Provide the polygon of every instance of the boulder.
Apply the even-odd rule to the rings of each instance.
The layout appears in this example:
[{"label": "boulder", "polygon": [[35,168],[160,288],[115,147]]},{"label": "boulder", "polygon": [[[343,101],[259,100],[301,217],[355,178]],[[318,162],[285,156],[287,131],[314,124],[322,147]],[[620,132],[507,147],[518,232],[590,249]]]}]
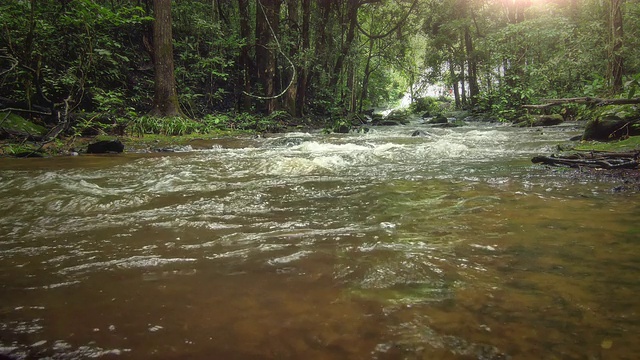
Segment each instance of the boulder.
[{"label": "boulder", "polygon": [[104,141],[99,141],[88,145],[87,152],[89,154],[94,154],[115,153],[122,153],[124,150],[124,144],[119,140],[102,140]]},{"label": "boulder", "polygon": [[640,135],[640,119],[623,119],[617,116],[608,116],[603,118],[594,120],[589,122],[586,127],[581,140],[590,140],[607,141],[614,140],[630,136]]},{"label": "boulder", "polygon": [[365,134],[370,132],[371,128],[366,126],[359,126],[361,127],[356,127],[351,130],[352,133],[357,134]]},{"label": "boulder", "polygon": [[407,124],[400,121],[388,119],[382,119],[384,120],[376,121],[374,120],[371,125],[378,126],[396,126],[405,125]]},{"label": "boulder", "polygon": [[177,146],[171,146],[153,149],[157,152],[189,152],[193,151],[193,147],[190,145],[185,145],[183,146],[179,145],[175,145]]},{"label": "boulder", "polygon": [[420,130],[416,130],[410,135],[413,137],[428,137],[432,135],[424,131]]},{"label": "boulder", "polygon": [[552,114],[550,115],[530,115],[522,117],[515,122],[517,123],[513,126],[522,127],[532,127],[549,126],[558,125],[564,122],[562,115],[558,114]]},{"label": "boulder", "polygon": [[385,117],[384,121],[388,122],[389,125],[396,125],[391,122],[395,122],[397,124],[405,125],[409,123],[409,115],[407,111],[401,110],[394,110]]},{"label": "boulder", "polygon": [[452,128],[461,127],[465,125],[464,123],[458,122],[446,122],[448,123],[443,123],[435,124],[431,127],[435,128]]},{"label": "boulder", "polygon": [[448,123],[448,119],[444,116],[445,115],[439,114],[427,121],[428,124],[444,124]]},{"label": "boulder", "polygon": [[336,133],[341,133],[346,134],[350,132],[351,128],[351,127],[349,124],[345,123],[338,123],[340,124],[336,124],[332,129],[333,132]]}]

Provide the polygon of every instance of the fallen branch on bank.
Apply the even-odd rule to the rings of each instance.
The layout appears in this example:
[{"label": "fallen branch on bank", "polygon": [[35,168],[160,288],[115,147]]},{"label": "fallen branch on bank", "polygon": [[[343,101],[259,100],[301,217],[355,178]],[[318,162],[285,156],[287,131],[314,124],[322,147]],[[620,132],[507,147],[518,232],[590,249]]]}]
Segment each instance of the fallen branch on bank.
[{"label": "fallen branch on bank", "polygon": [[632,151],[630,152],[599,152],[577,153],[565,156],[537,156],[532,159],[532,163],[537,163],[554,166],[566,166],[574,168],[586,167],[590,168],[611,169],[638,169],[639,165],[640,151]]},{"label": "fallen branch on bank", "polygon": [[622,99],[606,99],[590,97],[577,97],[575,98],[551,99],[540,99],[543,104],[535,105],[522,105],[523,108],[532,109],[546,109],[555,106],[564,104],[571,103],[585,104],[593,106],[621,105],[632,104],[640,104],[640,98]]}]

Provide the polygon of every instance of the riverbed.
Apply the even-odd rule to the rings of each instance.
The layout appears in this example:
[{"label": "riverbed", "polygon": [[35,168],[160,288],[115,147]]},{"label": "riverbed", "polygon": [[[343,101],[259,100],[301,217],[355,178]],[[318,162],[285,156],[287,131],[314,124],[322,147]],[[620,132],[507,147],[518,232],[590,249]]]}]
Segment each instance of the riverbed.
[{"label": "riverbed", "polygon": [[[614,183],[578,178],[530,163],[531,156],[554,153],[556,145],[579,133],[577,128],[516,129],[506,126],[482,124],[439,130],[416,123],[406,126],[375,128],[364,134],[289,133],[259,138],[244,137],[221,139],[200,150],[171,153],[78,156],[47,159],[2,159],[0,168],[0,354],[12,359],[52,358],[183,359],[636,359],[640,351],[640,279],[640,196],[634,192],[616,193]],[[417,129],[427,132],[427,136],[411,137]]]}]

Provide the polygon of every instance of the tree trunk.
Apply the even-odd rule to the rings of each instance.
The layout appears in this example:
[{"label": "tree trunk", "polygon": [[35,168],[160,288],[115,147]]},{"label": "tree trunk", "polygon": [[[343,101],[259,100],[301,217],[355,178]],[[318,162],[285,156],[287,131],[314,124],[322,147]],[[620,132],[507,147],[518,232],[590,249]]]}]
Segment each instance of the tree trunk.
[{"label": "tree trunk", "polygon": [[[277,66],[273,41],[274,40],[272,32],[277,34],[277,30],[279,25],[280,0],[258,0],[256,15],[256,39],[257,43],[256,50],[256,64],[257,76],[262,86],[262,92],[266,98],[270,98],[274,96],[276,92],[276,66]],[[264,110],[268,115],[277,109],[277,99],[266,99]]]},{"label": "tree trunk", "polygon": [[348,90],[350,90],[350,94],[349,105],[348,109],[350,114],[355,113],[357,108],[357,99],[355,65],[351,62],[348,69],[347,86]]},{"label": "tree trunk", "polygon": [[[306,92],[308,84],[308,61],[305,56],[304,64],[299,68],[298,75],[296,98],[297,103],[295,116],[299,117],[303,115],[306,101]],[[302,44],[302,52],[305,53],[310,49],[310,30],[311,0],[302,0]]]},{"label": "tree trunk", "polygon": [[[526,49],[524,45],[520,42],[523,40],[513,35],[511,41],[513,44],[514,51],[513,58],[508,61],[508,67],[505,68],[505,75],[507,85],[512,87],[516,86],[518,82],[522,82],[524,74]],[[521,0],[517,1],[507,0],[502,0],[507,2],[507,16],[510,23],[514,25],[523,22],[525,19],[525,9],[531,6],[531,0]]]},{"label": "tree trunk", "polygon": [[617,93],[621,91],[622,87],[623,70],[624,70],[622,53],[623,43],[623,23],[622,8],[624,0],[611,0],[610,15],[610,35],[611,41],[609,59],[609,75],[611,84],[612,92]]},{"label": "tree trunk", "polygon": [[183,116],[182,112],[180,111],[175,81],[173,55],[172,33],[171,0],[153,0],[154,16],[153,29],[154,65],[155,69],[154,98],[153,107],[150,114],[154,116],[164,117]]},{"label": "tree trunk", "polygon": [[308,70],[307,81],[308,84],[317,83],[321,83],[325,84],[328,83],[321,80],[325,79],[323,75],[329,73],[329,64],[331,57],[331,51],[327,51],[329,37],[326,24],[329,24],[331,16],[332,7],[337,5],[330,0],[317,0],[316,3],[317,11],[320,16],[319,23],[324,25],[315,28],[316,33],[315,38],[314,57],[316,66]]},{"label": "tree trunk", "polygon": [[373,50],[374,40],[369,38],[369,45],[368,54],[365,66],[364,74],[362,83],[362,87],[360,101],[360,105],[359,110],[361,113],[363,109],[363,105],[368,95],[368,89],[369,79],[372,72],[371,69],[371,61],[373,54]]},{"label": "tree trunk", "polygon": [[[299,28],[299,17],[298,13],[299,5],[299,0],[287,0],[288,20],[288,25],[291,29],[290,33],[297,33]],[[285,95],[285,102],[288,113],[295,117],[298,112],[297,107],[297,93],[298,89],[297,85],[291,85],[288,89]],[[294,41],[289,51],[289,56],[292,60],[299,51],[298,43]],[[296,73],[301,72],[301,67],[296,64]],[[295,76],[292,72],[290,76]]]},{"label": "tree trunk", "polygon": [[250,53],[249,55],[250,30],[249,0],[238,0],[239,12],[240,18],[239,22],[240,28],[240,37],[245,41],[240,50],[239,62],[240,72],[239,81],[240,83],[238,88],[245,90],[240,96],[240,100],[238,106],[239,110],[249,110],[251,106],[251,98],[247,94],[251,93],[251,77],[252,71]]},{"label": "tree trunk", "polygon": [[466,79],[464,67],[464,63],[463,61],[460,65],[460,72],[459,79],[460,83],[461,101],[463,107],[467,105],[468,103],[467,93],[466,86],[467,79]]},{"label": "tree trunk", "polygon": [[454,62],[452,56],[449,60],[449,68],[450,76],[452,83],[455,101],[455,108],[458,109],[462,106],[461,105],[458,83],[458,78],[455,72],[455,67]]},{"label": "tree trunk", "polygon": [[329,86],[332,90],[337,85],[343,68],[345,59],[351,49],[351,45],[355,37],[355,32],[357,25],[357,19],[358,9],[361,4],[358,0],[348,0],[347,5],[347,16],[348,28],[346,38],[342,45],[340,53],[339,53],[333,69]]},{"label": "tree trunk", "polygon": [[471,35],[470,30],[468,26],[466,26],[464,35],[465,43],[465,48],[467,56],[467,79],[469,86],[469,95],[470,105],[472,106],[476,105],[476,101],[479,94],[479,89],[477,79],[477,63],[476,56],[474,51],[473,42]]}]

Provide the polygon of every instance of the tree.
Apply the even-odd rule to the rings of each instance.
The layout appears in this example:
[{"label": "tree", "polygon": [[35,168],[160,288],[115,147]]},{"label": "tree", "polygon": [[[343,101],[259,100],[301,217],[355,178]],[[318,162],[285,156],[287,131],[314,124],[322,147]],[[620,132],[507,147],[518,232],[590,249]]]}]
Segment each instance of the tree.
[{"label": "tree", "polygon": [[268,115],[276,110],[278,105],[276,94],[276,74],[277,62],[276,55],[276,37],[278,36],[279,18],[281,3],[279,0],[257,0],[256,21],[256,68],[257,76],[262,86],[263,97],[266,102],[264,110]]},{"label": "tree", "polygon": [[[287,0],[287,9],[288,17],[287,21],[288,27],[291,31],[293,33],[299,32],[300,28],[299,23],[299,5],[298,0]],[[293,84],[287,88],[285,96],[285,104],[287,109],[291,115],[295,116],[300,113],[297,106],[298,94],[297,96],[298,86]],[[300,49],[298,43],[295,39],[295,35],[291,34],[293,39],[289,51],[289,57],[294,58],[299,53]],[[297,66],[297,73],[299,73],[302,67]],[[297,83],[297,79],[293,80]],[[290,75],[294,77],[294,74]]]},{"label": "tree", "polygon": [[251,27],[250,29],[249,0],[238,0],[240,37],[243,41],[240,51],[239,62],[239,72],[240,87],[243,91],[239,103],[239,110],[249,110],[251,103],[251,97],[248,95],[251,91],[251,78],[252,70],[249,48]]},{"label": "tree", "polygon": [[622,88],[624,67],[622,54],[623,46],[623,18],[622,9],[624,0],[611,0],[609,20],[610,24],[610,43],[609,66],[609,74],[612,90],[615,93],[620,92]]},{"label": "tree", "polygon": [[161,117],[183,116],[179,106],[175,80],[173,53],[172,19],[171,14],[171,0],[153,0],[154,21],[153,24],[153,56],[155,72],[154,75],[154,96],[153,107],[149,115]]},{"label": "tree", "polygon": [[295,116],[302,116],[304,113],[304,109],[307,97],[308,80],[309,70],[309,62],[307,58],[310,48],[310,36],[311,0],[302,0],[302,24],[301,35],[302,39],[301,49],[303,56],[303,64],[299,67],[298,74],[296,96],[297,94],[296,103],[297,103]]}]

